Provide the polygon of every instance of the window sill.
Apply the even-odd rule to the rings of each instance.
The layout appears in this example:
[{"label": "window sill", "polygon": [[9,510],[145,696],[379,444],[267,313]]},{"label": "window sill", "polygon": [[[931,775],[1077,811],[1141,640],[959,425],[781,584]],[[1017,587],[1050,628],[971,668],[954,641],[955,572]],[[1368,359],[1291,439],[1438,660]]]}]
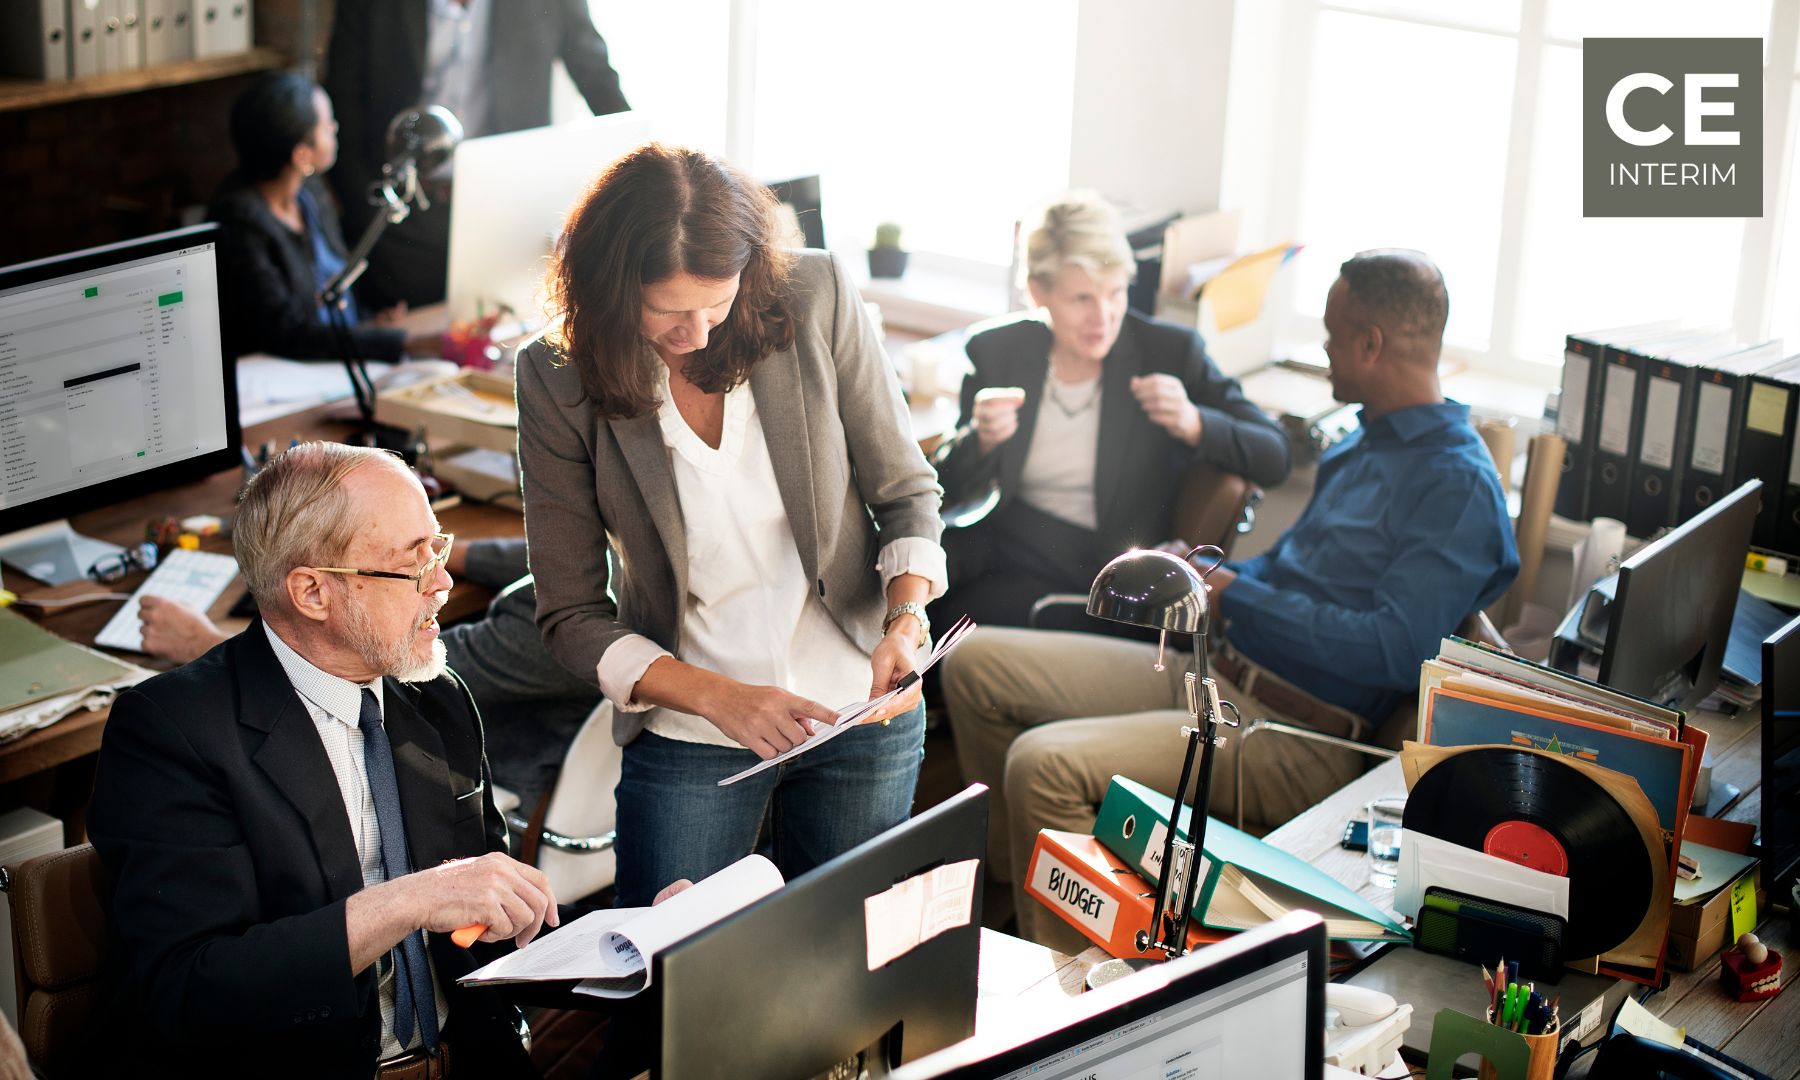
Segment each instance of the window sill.
[{"label": "window sill", "polygon": [[865,253],[859,250],[838,252],[853,273],[863,299],[879,305],[886,328],[930,336],[962,329],[974,323],[1009,311],[1006,268],[914,251],[905,274],[899,278],[870,278]]}]

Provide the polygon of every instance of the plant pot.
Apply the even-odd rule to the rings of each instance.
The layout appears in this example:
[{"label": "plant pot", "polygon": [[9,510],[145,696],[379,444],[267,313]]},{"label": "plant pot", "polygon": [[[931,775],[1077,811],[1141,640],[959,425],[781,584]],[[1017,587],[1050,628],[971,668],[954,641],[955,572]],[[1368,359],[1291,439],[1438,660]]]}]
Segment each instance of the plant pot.
[{"label": "plant pot", "polygon": [[900,278],[905,271],[909,253],[903,249],[893,248],[870,248],[868,254],[870,276],[876,278]]}]

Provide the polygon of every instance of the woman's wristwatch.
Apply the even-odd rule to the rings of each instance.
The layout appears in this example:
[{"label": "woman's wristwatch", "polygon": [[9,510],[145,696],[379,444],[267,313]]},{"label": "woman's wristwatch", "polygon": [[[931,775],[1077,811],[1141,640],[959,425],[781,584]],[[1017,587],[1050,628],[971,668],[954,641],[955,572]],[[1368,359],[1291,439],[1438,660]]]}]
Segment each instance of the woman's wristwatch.
[{"label": "woman's wristwatch", "polygon": [[886,613],[882,626],[884,636],[896,619],[904,615],[912,615],[917,618],[919,625],[919,636],[916,645],[921,648],[929,638],[930,625],[924,605],[917,602],[909,601],[893,605]]}]

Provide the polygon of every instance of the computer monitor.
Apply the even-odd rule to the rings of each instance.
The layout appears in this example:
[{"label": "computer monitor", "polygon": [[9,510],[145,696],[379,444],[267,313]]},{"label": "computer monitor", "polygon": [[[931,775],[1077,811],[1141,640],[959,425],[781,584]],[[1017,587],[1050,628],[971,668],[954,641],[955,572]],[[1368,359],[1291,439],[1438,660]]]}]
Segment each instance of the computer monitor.
[{"label": "computer monitor", "polygon": [[[11,534],[151,491],[208,476],[242,462],[235,379],[222,354],[215,225],[204,225],[0,269],[0,534]],[[0,552],[9,564],[51,584],[81,578],[96,559],[119,549],[78,535],[64,525],[0,539]]]},{"label": "computer monitor", "polygon": [[464,140],[454,153],[455,192],[451,200],[447,292],[448,317],[467,321],[504,303],[529,327],[541,326],[547,318],[542,288],[548,258],[571,210],[608,164],[651,139],[651,124],[645,113],[627,112],[589,118],[576,122]]},{"label": "computer monitor", "polygon": [[1763,684],[1762,761],[1762,823],[1761,844],[1766,883],[1773,895],[1787,896],[1787,887],[1800,867],[1800,616],[1764,641],[1762,659]]},{"label": "computer monitor", "polygon": [[968,919],[870,971],[865,900],[936,867],[985,858],[988,791],[974,784],[947,801],[793,880],[779,891],[654,957],[652,992],[659,995],[656,1077],[667,1080],[706,1076],[804,1077],[817,1075],[874,1047],[884,1062],[919,1057],[971,1036],[974,1026],[983,874],[979,864],[974,870]]},{"label": "computer monitor", "polygon": [[1620,565],[1615,596],[1607,615],[1608,624],[1598,677],[1601,683],[1672,708],[1693,709],[1714,690],[1727,645],[1749,544],[1761,500],[1761,482],[1750,480],[1664,536],[1642,547]]},{"label": "computer monitor", "polygon": [[797,235],[788,237],[790,246],[818,249],[825,249],[820,179],[816,174],[788,180],[768,181],[767,185],[778,200],[784,220]]},{"label": "computer monitor", "polygon": [[1317,1080],[1323,1073],[1327,943],[1322,921],[1312,913],[1294,912],[1276,921],[1140,972],[1070,1000],[1068,1017],[1045,1017],[1052,1030],[1027,1040],[980,1037],[898,1069],[891,1080],[1134,1080],[1138,1078],[1256,1077],[1271,1080]]}]

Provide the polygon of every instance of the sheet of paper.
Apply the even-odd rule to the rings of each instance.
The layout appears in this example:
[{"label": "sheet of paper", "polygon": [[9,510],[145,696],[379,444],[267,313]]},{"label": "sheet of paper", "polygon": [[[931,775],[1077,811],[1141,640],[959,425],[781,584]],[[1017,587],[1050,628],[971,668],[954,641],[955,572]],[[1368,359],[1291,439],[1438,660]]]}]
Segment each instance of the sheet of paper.
[{"label": "sheet of paper", "polygon": [[1734,880],[1744,869],[1756,861],[1753,856],[1725,851],[1684,838],[1681,849],[1682,854],[1696,860],[1701,874],[1695,879],[1676,879],[1674,887],[1674,904],[1683,904],[1697,901],[1711,895]]},{"label": "sheet of paper", "polygon": [[1533,870],[1488,854],[1410,830],[1403,830],[1394,910],[1415,920],[1427,889],[1436,886],[1568,919],[1569,906],[1569,879]]},{"label": "sheet of paper", "polygon": [[603,934],[601,954],[602,974],[584,980],[574,988],[579,993],[612,998],[630,997],[649,986],[655,953],[779,890],[785,883],[779,870],[765,857],[752,854],[653,907],[638,910],[634,918]]},{"label": "sheet of paper", "polygon": [[[719,781],[717,786],[727,786],[809,751],[863,722],[867,718],[876,715],[881,708],[905,691],[893,690],[866,701],[846,706],[838,710],[836,722],[829,725],[814,725],[814,733],[797,745],[784,752]],[[936,642],[932,651],[917,669],[917,674],[921,676],[951,651],[976,625],[965,616],[956,623]]]},{"label": "sheet of paper", "polygon": [[970,924],[974,889],[979,860],[971,859],[940,866],[926,873],[909,878],[879,894],[865,898],[864,904],[867,969],[874,971],[942,933]]},{"label": "sheet of paper", "polygon": [[1615,1020],[1615,1026],[1633,1035],[1676,1048],[1683,1048],[1685,1040],[1685,1030],[1668,1024],[1650,1012],[1634,998],[1627,994]]},{"label": "sheet of paper", "polygon": [[607,973],[600,953],[607,933],[649,908],[616,908],[593,912],[547,935],[539,937],[526,946],[461,977],[459,983],[494,983],[591,978]]},{"label": "sheet of paper", "polygon": [[1753,932],[1757,922],[1757,907],[1754,876],[1747,876],[1740,879],[1733,887],[1730,901],[1731,915],[1731,941],[1734,943],[1745,934]]}]

